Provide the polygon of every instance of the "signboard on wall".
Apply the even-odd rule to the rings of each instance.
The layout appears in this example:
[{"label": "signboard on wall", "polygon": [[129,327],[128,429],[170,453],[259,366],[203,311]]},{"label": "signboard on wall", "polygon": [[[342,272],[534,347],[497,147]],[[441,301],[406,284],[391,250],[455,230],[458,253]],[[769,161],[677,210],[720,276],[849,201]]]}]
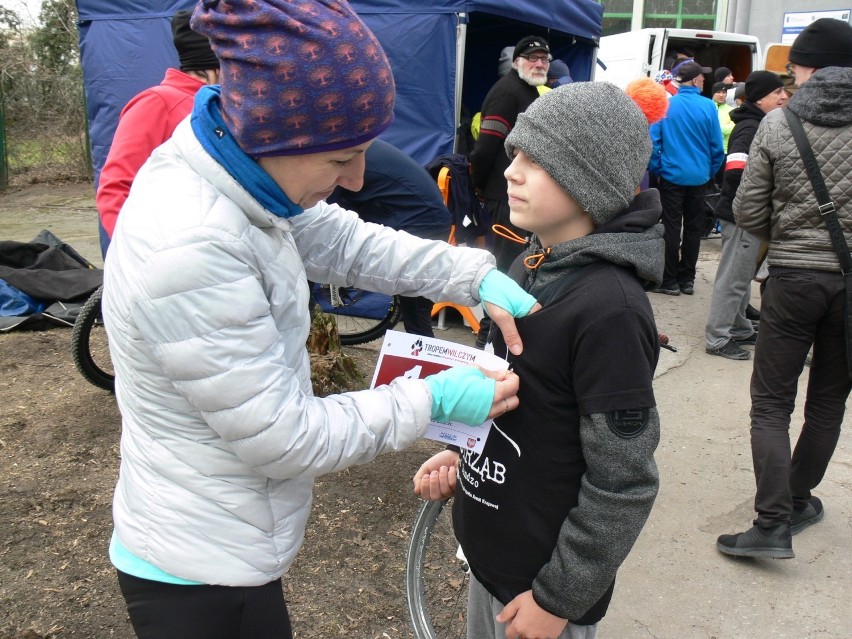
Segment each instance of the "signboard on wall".
[{"label": "signboard on wall", "polygon": [[782,29],[781,44],[792,44],[799,33],[816,20],[822,18],[832,18],[841,20],[845,22],[850,22],[850,16],[852,9],[844,9],[840,10],[811,11],[805,12],[788,12],[784,14],[784,19]]}]

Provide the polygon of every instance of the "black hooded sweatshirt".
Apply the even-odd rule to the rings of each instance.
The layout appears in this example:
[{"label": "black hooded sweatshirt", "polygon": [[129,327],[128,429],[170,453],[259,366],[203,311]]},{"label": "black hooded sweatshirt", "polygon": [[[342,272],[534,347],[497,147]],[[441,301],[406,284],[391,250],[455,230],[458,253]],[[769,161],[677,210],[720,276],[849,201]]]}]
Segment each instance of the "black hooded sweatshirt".
[{"label": "black hooded sweatshirt", "polygon": [[732,207],[733,201],[740,183],[747,159],[750,147],[760,123],[765,116],[765,112],[753,103],[746,101],[739,107],[730,112],[730,118],[736,124],[730,135],[720,198],[714,212],[716,217],[731,223],[735,223]]}]

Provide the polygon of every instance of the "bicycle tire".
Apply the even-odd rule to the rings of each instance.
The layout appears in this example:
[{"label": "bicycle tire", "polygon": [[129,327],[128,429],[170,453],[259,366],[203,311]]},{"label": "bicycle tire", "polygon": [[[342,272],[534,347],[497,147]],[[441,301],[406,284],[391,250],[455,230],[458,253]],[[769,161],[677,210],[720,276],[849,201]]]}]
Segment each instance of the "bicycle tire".
[{"label": "bicycle tire", "polygon": [[103,290],[100,286],[89,298],[81,309],[72,329],[72,355],[76,368],[84,378],[95,386],[114,393],[115,389],[115,378],[109,357],[108,343],[101,315],[101,305]]},{"label": "bicycle tire", "polygon": [[392,296],[386,317],[379,320],[373,320],[348,316],[337,316],[337,323],[342,345],[358,345],[382,338],[386,331],[394,328],[401,319],[400,296]]},{"label": "bicycle tire", "polygon": [[[341,344],[348,346],[364,344],[380,338],[400,321],[401,315],[400,296],[383,296],[387,301],[387,309],[382,311],[372,318],[359,315],[352,309],[358,309],[357,302],[360,295],[359,289],[348,287],[338,289],[339,298],[334,302],[329,299],[332,294],[328,287],[316,287],[313,291],[314,301],[318,302],[325,312],[334,315]],[[341,308],[340,312],[335,312],[337,307]]]},{"label": "bicycle tire", "polygon": [[425,501],[418,510],[410,535],[405,567],[405,594],[409,620],[415,639],[455,639],[466,637],[467,597],[470,577],[467,563],[459,555],[458,546],[452,530],[451,508],[445,508],[447,501]]}]

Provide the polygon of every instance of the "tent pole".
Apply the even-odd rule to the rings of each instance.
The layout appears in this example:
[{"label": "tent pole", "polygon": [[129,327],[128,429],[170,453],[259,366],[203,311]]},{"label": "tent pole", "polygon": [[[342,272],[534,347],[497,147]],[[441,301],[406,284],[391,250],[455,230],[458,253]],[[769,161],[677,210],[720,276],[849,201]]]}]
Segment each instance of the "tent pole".
[{"label": "tent pole", "polygon": [[456,68],[454,106],[454,121],[453,153],[458,153],[458,143],[462,101],[462,92],[464,76],[464,65],[466,45],[466,36],[468,17],[467,13],[458,13],[457,17],[456,40]]}]

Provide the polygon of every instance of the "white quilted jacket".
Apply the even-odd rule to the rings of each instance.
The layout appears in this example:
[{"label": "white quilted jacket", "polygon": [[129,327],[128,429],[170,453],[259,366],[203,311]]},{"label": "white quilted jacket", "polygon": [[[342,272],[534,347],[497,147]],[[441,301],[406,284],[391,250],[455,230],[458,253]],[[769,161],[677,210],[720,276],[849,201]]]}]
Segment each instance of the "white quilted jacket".
[{"label": "white quilted jacket", "polygon": [[432,402],[424,381],[398,380],[388,387],[321,398],[312,397],[306,342],[309,330],[307,278],[393,293],[413,294],[470,305],[476,303],[479,284],[494,262],[484,250],[454,248],[360,222],[356,215],[324,202],[290,220],[274,217],[201,148],[186,119],[140,171],[119,219],[105,265],[104,313],[116,372],[116,395],[122,415],[121,468],[114,499],[114,522],[119,540],[130,552],[172,575],[209,584],[254,587],[278,578],[290,565],[303,540],[314,476],[372,460],[378,453],[405,448],[425,433]]}]

